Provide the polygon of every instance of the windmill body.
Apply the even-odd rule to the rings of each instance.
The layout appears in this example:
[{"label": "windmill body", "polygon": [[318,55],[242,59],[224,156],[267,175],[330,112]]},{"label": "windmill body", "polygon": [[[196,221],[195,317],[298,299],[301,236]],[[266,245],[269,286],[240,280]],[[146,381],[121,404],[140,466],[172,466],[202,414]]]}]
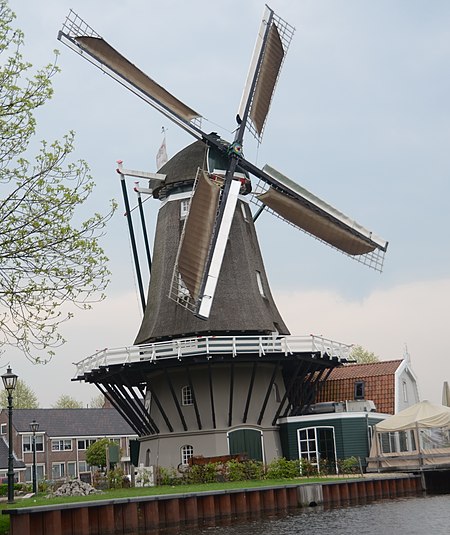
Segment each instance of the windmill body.
[{"label": "windmill body", "polygon": [[[321,337],[290,335],[271,294],[256,233],[254,205],[266,210],[349,256],[380,270],[387,243],[269,166],[260,169],[244,158],[242,144],[247,127],[260,141],[274,90],[294,29],[266,7],[237,118],[238,124],[233,142],[224,141],[217,134],[204,132],[198,124],[199,114],[156,83],[120,54],[72,11],[59,34],[59,39],[129,89],[192,135],[196,141],[178,153],[160,169],[158,177],[150,180],[148,190],[160,203],[154,244],[151,279],[147,298],[142,297],[144,315],[133,346],[102,351],[79,362],[75,379],[95,384],[140,436],[139,464],[168,466],[185,465],[193,455],[211,456],[237,454],[267,462],[283,454],[277,424],[277,418],[301,414],[314,400],[317,386],[334,368],[346,361],[350,347]],[[124,172],[119,168],[125,193]]]},{"label": "windmill body", "polygon": [[179,303],[184,298],[182,289],[173,299],[166,299],[170,292],[175,262],[183,227],[187,214],[193,183],[200,169],[204,168],[212,174],[216,170],[215,163],[209,155],[210,151],[202,141],[197,141],[172,158],[159,172],[167,177],[161,187],[155,192],[155,196],[162,199],[158,215],[153,255],[152,274],[144,318],[135,342],[139,344],[176,338],[206,335],[253,335],[277,333],[290,334],[277,309],[271,294],[258,242],[249,203],[244,195],[240,196],[234,215],[215,298],[209,318],[205,321],[197,317]]}]

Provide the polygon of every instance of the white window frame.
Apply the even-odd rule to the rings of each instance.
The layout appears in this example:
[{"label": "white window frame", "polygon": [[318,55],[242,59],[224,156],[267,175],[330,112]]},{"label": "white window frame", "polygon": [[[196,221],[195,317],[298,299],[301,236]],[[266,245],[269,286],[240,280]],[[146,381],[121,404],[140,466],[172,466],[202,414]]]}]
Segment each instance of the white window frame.
[{"label": "white window frame", "polygon": [[[36,470],[37,482],[41,481],[45,479],[45,464],[37,463],[36,464]],[[24,473],[25,481],[27,483],[31,483],[32,481],[33,468],[33,464],[26,464],[26,469]],[[27,475],[29,472],[29,480],[27,476]]]},{"label": "white window frame", "polygon": [[243,217],[245,221],[248,221],[247,211],[246,210],[246,206],[244,202],[240,202],[241,210]]},{"label": "white window frame", "polygon": [[[79,451],[83,451],[87,450],[89,446],[96,442],[98,440],[95,438],[88,438],[84,439],[77,439],[77,450]],[[84,443],[84,447],[80,447],[80,442],[82,442]]]},{"label": "white window frame", "polygon": [[51,450],[52,452],[65,451],[72,451],[73,448],[72,439],[52,439],[51,444]]},{"label": "white window frame", "polygon": [[[22,453],[33,453],[33,434],[23,434],[22,437]],[[43,452],[45,451],[44,444],[44,439],[43,435],[36,435],[36,453]]]},{"label": "white window frame", "polygon": [[182,387],[181,392],[181,402],[182,406],[189,406],[193,405],[193,393],[191,387],[188,385],[186,385]]},{"label": "white window frame", "polygon": [[183,466],[187,466],[189,463],[189,459],[193,457],[194,453],[194,449],[192,445],[185,444],[187,445],[183,445],[180,449],[181,463]]},{"label": "white window frame", "polygon": [[[71,478],[76,478],[78,477],[77,466],[77,462],[75,461],[67,461],[67,476]],[[72,471],[71,469],[72,467]]]},{"label": "white window frame", "polygon": [[[316,426],[306,427],[297,429],[297,435],[299,458],[306,458],[312,465],[317,467],[318,474],[320,471],[320,457],[318,437],[318,430],[323,429],[332,430],[334,454],[336,469],[336,473],[338,473],[337,466],[336,432],[334,426],[324,425],[318,425]],[[305,432],[305,438],[301,438],[301,432]]]},{"label": "white window frame", "polygon": [[1,423],[0,426],[0,435],[6,435],[7,433],[7,423]]},{"label": "white window frame", "polygon": [[82,461],[78,461],[78,473],[85,472],[89,472],[90,470],[90,465],[84,460],[80,460]]},{"label": "white window frame", "polygon": [[[354,383],[354,400],[365,400],[366,392],[366,384],[364,380],[356,380]],[[361,391],[361,395],[359,395],[358,391]]]},{"label": "white window frame", "polygon": [[[51,476],[52,474],[52,479],[60,479],[65,477],[66,475],[66,466],[65,462],[55,462],[57,463],[52,463],[52,471]],[[55,468],[57,467],[59,468],[58,473],[59,471],[59,475],[55,475]]]},{"label": "white window frame", "polygon": [[189,212],[190,204],[190,198],[185,198],[180,200],[180,220],[185,220]]},{"label": "white window frame", "polygon": [[266,298],[266,295],[264,289],[262,277],[261,272],[257,270],[256,272],[256,276],[258,288],[261,296],[265,298]]},{"label": "white window frame", "polygon": [[408,392],[407,383],[404,379],[402,382],[402,386],[403,400],[406,404],[408,401]]}]

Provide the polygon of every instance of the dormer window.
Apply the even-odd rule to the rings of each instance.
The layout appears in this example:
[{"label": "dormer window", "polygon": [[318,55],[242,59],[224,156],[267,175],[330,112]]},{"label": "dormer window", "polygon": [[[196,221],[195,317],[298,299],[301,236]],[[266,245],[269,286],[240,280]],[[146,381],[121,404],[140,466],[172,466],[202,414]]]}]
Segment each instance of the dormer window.
[{"label": "dormer window", "polygon": [[354,399],[357,400],[364,400],[365,398],[365,382],[363,381],[356,381],[354,384]]}]

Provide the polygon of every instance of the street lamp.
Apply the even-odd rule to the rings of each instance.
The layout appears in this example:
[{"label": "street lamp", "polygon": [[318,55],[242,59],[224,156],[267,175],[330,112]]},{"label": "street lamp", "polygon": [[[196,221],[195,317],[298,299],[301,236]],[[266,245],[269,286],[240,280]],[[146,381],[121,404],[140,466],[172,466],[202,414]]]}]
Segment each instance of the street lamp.
[{"label": "street lamp", "polygon": [[33,466],[32,481],[33,493],[37,495],[37,485],[36,462],[36,433],[39,429],[39,424],[34,418],[33,420],[29,425],[31,430],[33,434],[33,440],[32,444],[33,450],[32,449],[33,455]]},{"label": "street lamp", "polygon": [[2,375],[2,379],[4,386],[7,391],[8,405],[8,438],[9,442],[8,459],[8,470],[7,474],[8,482],[8,503],[14,503],[14,488],[13,445],[12,420],[12,394],[16,387],[18,377],[14,374],[9,365],[6,373]]}]

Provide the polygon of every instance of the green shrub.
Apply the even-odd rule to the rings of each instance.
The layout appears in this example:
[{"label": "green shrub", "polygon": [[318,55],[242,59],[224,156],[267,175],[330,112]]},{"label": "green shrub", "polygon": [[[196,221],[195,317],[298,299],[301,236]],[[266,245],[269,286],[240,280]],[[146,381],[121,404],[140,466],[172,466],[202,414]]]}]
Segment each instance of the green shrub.
[{"label": "green shrub", "polygon": [[123,487],[124,473],[123,469],[119,467],[114,468],[116,469],[112,469],[108,471],[107,476],[108,483],[109,489],[116,489],[121,488]]},{"label": "green shrub", "polygon": [[[28,492],[31,487],[28,485],[24,483],[14,483],[14,491],[17,492]],[[1,484],[0,485],[0,496],[7,496],[8,492],[8,485],[7,483],[3,483]]]},{"label": "green shrub", "polygon": [[299,460],[288,460],[285,458],[279,458],[275,459],[268,465],[266,473],[266,478],[271,479],[289,479],[301,476],[300,464]]},{"label": "green shrub", "polygon": [[265,468],[263,463],[259,461],[253,460],[250,460],[243,462],[244,466],[244,470],[245,480],[257,480],[264,479],[265,473]]},{"label": "green shrub", "polygon": [[189,483],[212,483],[217,481],[218,469],[218,463],[210,463],[203,465],[195,465],[189,468],[184,475],[185,481]]},{"label": "green shrub", "polygon": [[313,462],[307,459],[301,457],[300,462],[300,474],[305,477],[313,477],[318,475],[317,466],[316,464],[313,464]]},{"label": "green shrub", "polygon": [[183,483],[183,478],[177,473],[176,469],[172,467],[170,468],[158,467],[156,473],[156,485],[168,485],[172,486],[175,485],[179,485]]},{"label": "green shrub", "polygon": [[351,474],[358,473],[359,471],[359,463],[358,459],[354,456],[345,459],[341,459],[338,461],[338,465],[339,473],[344,474]]},{"label": "green shrub", "polygon": [[225,476],[228,481],[241,481],[245,479],[244,463],[235,460],[231,460],[226,463]]}]

